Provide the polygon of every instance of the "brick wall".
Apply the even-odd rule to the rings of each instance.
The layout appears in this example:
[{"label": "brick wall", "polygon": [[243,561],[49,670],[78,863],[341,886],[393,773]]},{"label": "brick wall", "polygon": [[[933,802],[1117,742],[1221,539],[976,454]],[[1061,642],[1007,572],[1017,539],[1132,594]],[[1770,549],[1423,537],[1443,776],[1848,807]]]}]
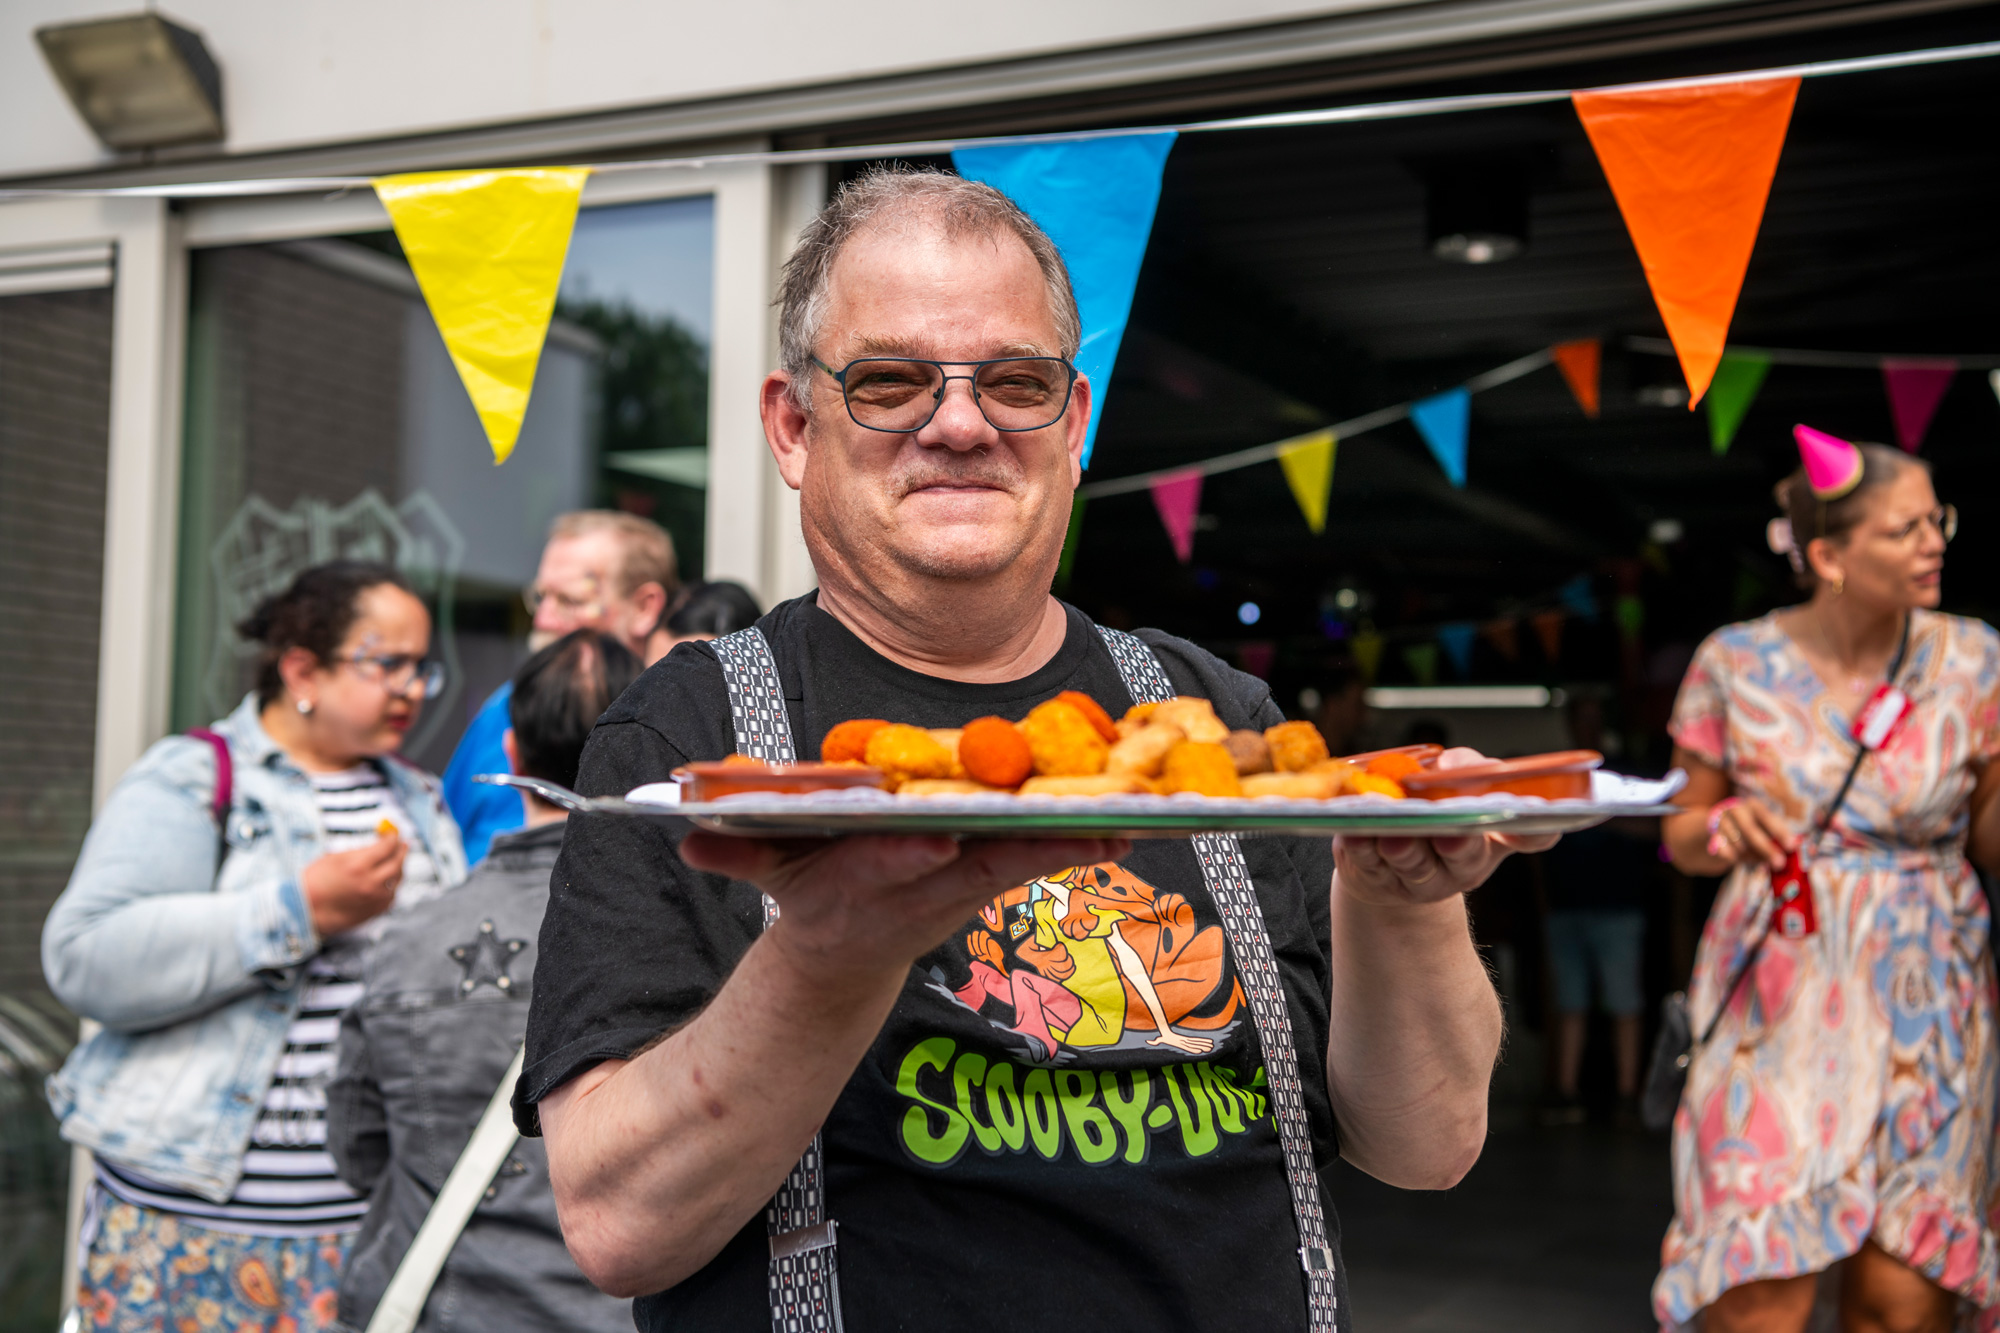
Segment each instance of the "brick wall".
[{"label": "brick wall", "polygon": [[64,885],[90,819],[108,431],[112,302],[105,290],[0,297],[0,994],[40,990],[39,940],[44,917]]}]

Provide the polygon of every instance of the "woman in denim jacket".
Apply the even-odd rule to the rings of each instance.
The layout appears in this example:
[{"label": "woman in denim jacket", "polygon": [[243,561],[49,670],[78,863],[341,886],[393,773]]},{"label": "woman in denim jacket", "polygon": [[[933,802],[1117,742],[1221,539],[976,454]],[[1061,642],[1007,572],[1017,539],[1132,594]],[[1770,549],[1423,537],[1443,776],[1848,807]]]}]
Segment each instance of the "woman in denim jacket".
[{"label": "woman in denim jacket", "polygon": [[261,646],[257,690],[207,735],[162,740],[127,773],[93,824],[69,884],[45,923],[42,960],[52,991],[73,1011],[102,1025],[48,1083],[66,1139],[93,1150],[98,1164],[85,1226],[79,1301],[94,1328],[314,1332],[331,1324],[341,1264],[367,1204],[338,1181],[325,1148],[324,1095],[340,1013],[359,993],[362,962],[383,914],[435,896],[466,876],[460,837],[430,778],[394,755],[442,675],[429,656],[430,616],[390,567],[338,561],[305,571],[238,628]]}]

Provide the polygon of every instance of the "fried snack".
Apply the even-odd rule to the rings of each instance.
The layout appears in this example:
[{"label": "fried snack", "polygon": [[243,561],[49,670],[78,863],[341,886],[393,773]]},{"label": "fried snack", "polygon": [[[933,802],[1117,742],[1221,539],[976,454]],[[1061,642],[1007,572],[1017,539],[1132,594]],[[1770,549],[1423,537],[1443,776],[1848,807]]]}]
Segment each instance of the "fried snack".
[{"label": "fried snack", "polygon": [[379,820],[375,830],[378,836],[399,836],[400,830],[394,821],[385,817]]},{"label": "fried snack", "polygon": [[1207,743],[1221,743],[1227,736],[1230,730],[1216,715],[1211,702],[1203,698],[1188,696],[1180,696],[1157,705],[1150,721],[1171,723],[1182,730],[1190,742]]},{"label": "fried snack", "polygon": [[1324,774],[1332,778],[1335,784],[1334,795],[1346,794],[1352,791],[1351,781],[1362,772],[1352,762],[1342,759],[1327,759],[1313,765],[1305,771],[1310,774]]},{"label": "fried snack", "polygon": [[766,766],[766,761],[750,756],[739,753],[733,753],[724,757],[720,762],[727,766],[746,767],[754,766],[761,767]]},{"label": "fried snack", "polygon": [[884,719],[855,719],[839,723],[828,732],[821,745],[821,759],[826,762],[864,762],[868,742],[876,732],[890,724]]},{"label": "fried snack", "polygon": [[1253,774],[1242,779],[1243,795],[1248,798],[1271,796],[1292,799],[1327,799],[1340,794],[1341,782],[1334,774],[1320,771]]},{"label": "fried snack", "polygon": [[926,730],[902,724],[888,724],[877,730],[869,739],[865,755],[865,762],[883,771],[888,789],[897,791],[905,781],[918,778],[943,779],[950,777],[954,761],[951,752]]},{"label": "fried snack", "polygon": [[1103,773],[1108,755],[1109,745],[1082,711],[1068,701],[1058,698],[1037,705],[1019,725],[1030,747],[1035,774],[1042,776],[1082,776]]},{"label": "fried snack", "polygon": [[1032,777],[1023,783],[1017,794],[1077,797],[1144,793],[1149,789],[1145,781],[1131,774],[1104,773],[1093,775]]},{"label": "fried snack", "polygon": [[1158,702],[1135,703],[1120,720],[1121,724],[1130,724],[1134,727],[1144,726],[1151,722],[1155,713],[1160,706]]},{"label": "fried snack", "polygon": [[1222,743],[1229,750],[1239,775],[1268,773],[1272,770],[1274,755],[1263,734],[1250,730],[1237,730],[1229,733]]},{"label": "fried snack", "polygon": [[1220,743],[1189,740],[1178,744],[1168,753],[1160,781],[1166,793],[1188,792],[1217,797],[1240,797],[1244,791],[1229,751]]},{"label": "fried snack", "polygon": [[897,795],[907,797],[930,797],[978,794],[988,792],[993,789],[977,782],[960,778],[915,778],[905,781],[897,790]]},{"label": "fried snack", "polygon": [[1158,777],[1170,750],[1186,738],[1178,727],[1166,724],[1142,725],[1112,746],[1107,757],[1106,771],[1128,773],[1148,778]]},{"label": "fried snack", "polygon": [[952,768],[949,777],[961,779],[967,777],[959,753],[962,733],[962,729],[945,729],[933,728],[928,730],[930,735],[946,748],[952,757]]},{"label": "fried snack", "polygon": [[973,720],[961,731],[958,743],[958,760],[969,778],[992,787],[1015,788],[1033,772],[1033,757],[1028,741],[1014,724],[996,715]]},{"label": "fried snack", "polygon": [[1410,754],[1392,752],[1377,756],[1369,761],[1365,771],[1369,774],[1393,780],[1397,780],[1422,770],[1421,762]]},{"label": "fried snack", "polygon": [[1303,772],[1328,759],[1329,751],[1323,736],[1312,723],[1305,721],[1289,721],[1267,729],[1263,734],[1270,747],[1273,765],[1277,770],[1287,772]]},{"label": "fried snack", "polygon": [[1406,793],[1400,784],[1393,779],[1369,772],[1356,773],[1349,781],[1346,788],[1350,794],[1360,795],[1371,794],[1385,796],[1394,799],[1405,799]]},{"label": "fried snack", "polygon": [[1101,737],[1109,744],[1119,739],[1119,734],[1113,721],[1106,710],[1093,698],[1079,691],[1067,690],[1059,693],[1055,699],[1072,704],[1088,719]]}]

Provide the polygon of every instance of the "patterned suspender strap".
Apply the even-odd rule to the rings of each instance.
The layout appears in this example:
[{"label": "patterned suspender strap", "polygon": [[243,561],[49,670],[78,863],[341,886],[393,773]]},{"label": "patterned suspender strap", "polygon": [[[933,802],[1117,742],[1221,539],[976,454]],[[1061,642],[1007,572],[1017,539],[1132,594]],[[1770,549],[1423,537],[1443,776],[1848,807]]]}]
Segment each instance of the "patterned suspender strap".
[{"label": "patterned suspender strap", "polygon": [[[1265,1055],[1276,1122],[1301,1242],[1299,1253],[1306,1280],[1311,1333],[1335,1333],[1337,1304],[1334,1259],[1325,1224],[1289,1012],[1260,907],[1237,841],[1234,835],[1208,834],[1191,839],[1208,888],[1225,925]],[[1138,702],[1163,701],[1176,693],[1150,647],[1134,635],[1100,626],[1099,631],[1132,697]]]},{"label": "patterned suspender strap", "polygon": [[[768,1292],[773,1333],[840,1333],[842,1326],[838,1282],[835,1222],[826,1217],[821,1139],[816,1136],[765,1210],[769,1240]],[[716,639],[712,644],[724,672],[738,753],[773,763],[795,762],[796,755],[775,660],[761,631],[753,627]],[[767,895],[763,900],[765,929],[777,919],[778,907]]]}]

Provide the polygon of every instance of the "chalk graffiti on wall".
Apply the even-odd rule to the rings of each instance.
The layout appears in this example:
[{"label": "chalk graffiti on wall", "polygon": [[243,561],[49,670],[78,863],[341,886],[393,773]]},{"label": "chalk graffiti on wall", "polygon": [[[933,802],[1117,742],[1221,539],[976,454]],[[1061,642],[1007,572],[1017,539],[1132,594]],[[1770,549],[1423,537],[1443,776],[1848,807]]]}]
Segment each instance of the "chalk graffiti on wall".
[{"label": "chalk graffiti on wall", "polygon": [[448,669],[444,693],[427,705],[422,718],[405,743],[408,749],[420,747],[449,716],[463,685],[453,631],[454,588],[465,549],[465,541],[440,504],[427,491],[415,490],[394,507],[371,487],[341,506],[307,495],[282,511],[254,493],[245,499],[209,548],[209,565],[215,585],[216,627],[203,684],[210,713],[219,716],[235,706],[245,686],[245,664],[256,651],[234,631],[263,598],[281,590],[304,568],[335,559],[379,561],[400,570],[436,616],[432,648]]}]

